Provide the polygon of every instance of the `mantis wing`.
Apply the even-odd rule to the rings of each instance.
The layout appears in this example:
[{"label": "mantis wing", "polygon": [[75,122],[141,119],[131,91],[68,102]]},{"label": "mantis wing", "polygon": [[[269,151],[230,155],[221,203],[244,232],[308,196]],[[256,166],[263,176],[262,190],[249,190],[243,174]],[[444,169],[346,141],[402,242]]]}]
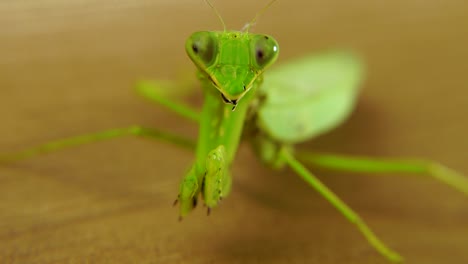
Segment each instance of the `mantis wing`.
[{"label": "mantis wing", "polygon": [[259,91],[267,97],[258,111],[257,125],[272,138],[281,142],[290,143],[298,143],[313,138],[334,128],[344,121],[353,109],[362,79],[364,75],[364,69],[363,64],[357,56],[348,52],[330,52],[317,55],[310,55],[272,69],[266,72],[264,82]]}]

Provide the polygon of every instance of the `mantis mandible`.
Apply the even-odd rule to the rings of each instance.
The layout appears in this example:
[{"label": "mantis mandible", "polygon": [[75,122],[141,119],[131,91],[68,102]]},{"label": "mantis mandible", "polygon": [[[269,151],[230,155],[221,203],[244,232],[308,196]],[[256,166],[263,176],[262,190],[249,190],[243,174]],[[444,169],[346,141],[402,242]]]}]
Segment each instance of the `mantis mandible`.
[{"label": "mantis mandible", "polygon": [[206,0],[221,20],[225,30],[216,32],[202,31],[193,33],[188,39],[185,46],[186,52],[197,68],[197,76],[203,87],[204,102],[201,113],[184,104],[165,97],[157,92],[177,84],[157,81],[143,81],[138,83],[137,90],[140,95],[177,113],[184,118],[200,124],[197,144],[188,139],[149,128],[137,126],[109,130],[55,141],[15,153],[0,156],[0,162],[6,163],[69,147],[127,135],[142,136],[170,142],[194,150],[196,160],[182,180],[177,198],[180,219],[188,215],[201,199],[208,209],[208,214],[231,190],[231,180],[230,168],[241,140],[246,139],[251,143],[259,158],[266,164],[277,169],[289,167],[325,198],[354,225],[380,254],[392,262],[402,262],[402,257],[382,242],[359,216],[302,164],[307,163],[338,170],[365,172],[402,172],[429,175],[468,195],[468,180],[460,174],[437,163],[423,160],[389,160],[300,152],[293,152],[293,145],[311,139],[336,127],[346,119],[352,110],[364,75],[364,65],[359,57],[350,52],[340,51],[308,56],[278,67],[270,69],[279,55],[279,45],[273,36],[249,33],[256,20],[275,0],[266,5],[242,31],[228,31],[218,11]]}]

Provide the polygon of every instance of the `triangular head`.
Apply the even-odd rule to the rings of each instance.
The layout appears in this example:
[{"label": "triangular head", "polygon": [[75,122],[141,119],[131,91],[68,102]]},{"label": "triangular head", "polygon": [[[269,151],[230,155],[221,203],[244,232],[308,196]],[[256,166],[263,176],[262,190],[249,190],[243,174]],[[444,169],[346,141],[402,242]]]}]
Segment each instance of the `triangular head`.
[{"label": "triangular head", "polygon": [[262,74],[265,69],[276,61],[279,51],[279,46],[276,40],[270,36],[237,31],[221,31],[217,32],[207,31],[200,31],[192,34],[188,39],[186,43],[186,52],[204,77],[211,81],[212,85],[220,92],[222,98],[225,102],[236,106],[239,101],[250,89],[259,76]]}]

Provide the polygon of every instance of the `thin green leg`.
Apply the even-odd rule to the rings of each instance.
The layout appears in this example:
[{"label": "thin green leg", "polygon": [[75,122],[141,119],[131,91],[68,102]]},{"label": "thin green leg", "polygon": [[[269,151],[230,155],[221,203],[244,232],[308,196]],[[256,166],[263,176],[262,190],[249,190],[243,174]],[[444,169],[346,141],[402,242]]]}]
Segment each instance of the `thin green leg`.
[{"label": "thin green leg", "polygon": [[360,231],[372,246],[381,254],[392,262],[400,262],[404,259],[400,255],[388,247],[380,240],[360,217],[357,213],[356,213],[318,179],[311,173],[288,151],[284,149],[280,153],[280,157],[299,175],[310,185],[315,189],[326,199],[340,212],[352,223],[356,225]]},{"label": "thin green leg", "polygon": [[331,169],[352,172],[375,173],[410,173],[420,175],[429,175],[438,180],[446,184],[467,195],[468,195],[468,178],[453,170],[435,162],[422,160],[387,159],[381,159],[366,157],[357,157],[342,155],[323,154],[302,152],[298,152],[296,156],[297,156],[299,160],[315,165]]},{"label": "thin green leg", "polygon": [[196,122],[200,122],[200,112],[182,103],[178,103],[170,99],[161,92],[157,91],[165,90],[172,91],[177,89],[178,87],[175,82],[167,81],[152,81],[144,80],[146,81],[141,81],[136,84],[136,90],[138,94],[150,101],[159,105],[161,105],[176,113],[185,118]]},{"label": "thin green leg", "polygon": [[130,135],[145,137],[169,142],[182,147],[193,150],[195,149],[195,141],[179,136],[153,129],[137,126],[131,126],[131,127],[111,129],[99,132],[82,135],[53,141],[15,153],[0,155],[0,164],[17,161],[47,153],[53,152],[67,148],[94,142],[102,141],[118,137]]},{"label": "thin green leg", "polygon": [[[128,135],[141,136],[166,141],[190,149],[194,149],[195,145],[194,141],[186,138],[149,128],[137,126],[130,127],[111,129],[103,131],[62,139],[53,141],[14,153],[4,154],[0,154],[0,164],[21,160],[43,154],[71,147],[105,140]],[[176,90],[175,84],[171,82],[157,81],[142,81],[137,84],[136,89],[139,94],[151,101],[159,104],[187,119],[198,122],[200,118],[199,112],[181,103],[175,102],[158,94],[158,90],[165,89]]]}]

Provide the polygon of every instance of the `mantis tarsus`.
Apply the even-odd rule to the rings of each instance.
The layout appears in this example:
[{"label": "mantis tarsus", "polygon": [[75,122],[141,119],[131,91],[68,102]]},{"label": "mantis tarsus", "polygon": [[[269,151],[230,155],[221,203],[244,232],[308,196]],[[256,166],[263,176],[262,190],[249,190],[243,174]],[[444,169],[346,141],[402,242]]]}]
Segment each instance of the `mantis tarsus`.
[{"label": "mantis tarsus", "polygon": [[201,113],[183,104],[161,96],[157,91],[175,85],[170,83],[144,81],[137,84],[137,91],[146,98],[164,106],[185,118],[200,123],[199,137],[196,144],[190,140],[156,130],[137,126],[111,130],[55,141],[17,153],[0,156],[0,162],[16,161],[39,154],[57,150],[72,146],[128,135],[144,136],[167,141],[195,150],[196,158],[194,164],[182,181],[177,201],[180,211],[180,217],[185,217],[196,205],[200,196],[209,211],[218,205],[219,201],[229,193],[231,182],[229,169],[234,158],[241,138],[249,140],[262,161],[271,167],[280,168],[288,166],[321,194],[351,222],[356,226],[374,248],[389,260],[397,262],[403,259],[379,240],[361,218],[301,164],[310,163],[332,169],[365,172],[400,172],[428,174],[468,195],[468,180],[455,172],[436,163],[425,161],[395,160],[382,160],[311,153],[294,152],[292,146],[326,132],[340,124],[352,110],[364,72],[363,62],[356,56],[347,52],[331,52],[302,58],[285,65],[266,71],[275,61],[279,53],[279,45],[273,37],[248,32],[260,13],[241,31],[223,31],[215,32],[203,31],[192,34],[186,42],[186,51],[197,68],[197,75],[203,86],[204,102]]}]

